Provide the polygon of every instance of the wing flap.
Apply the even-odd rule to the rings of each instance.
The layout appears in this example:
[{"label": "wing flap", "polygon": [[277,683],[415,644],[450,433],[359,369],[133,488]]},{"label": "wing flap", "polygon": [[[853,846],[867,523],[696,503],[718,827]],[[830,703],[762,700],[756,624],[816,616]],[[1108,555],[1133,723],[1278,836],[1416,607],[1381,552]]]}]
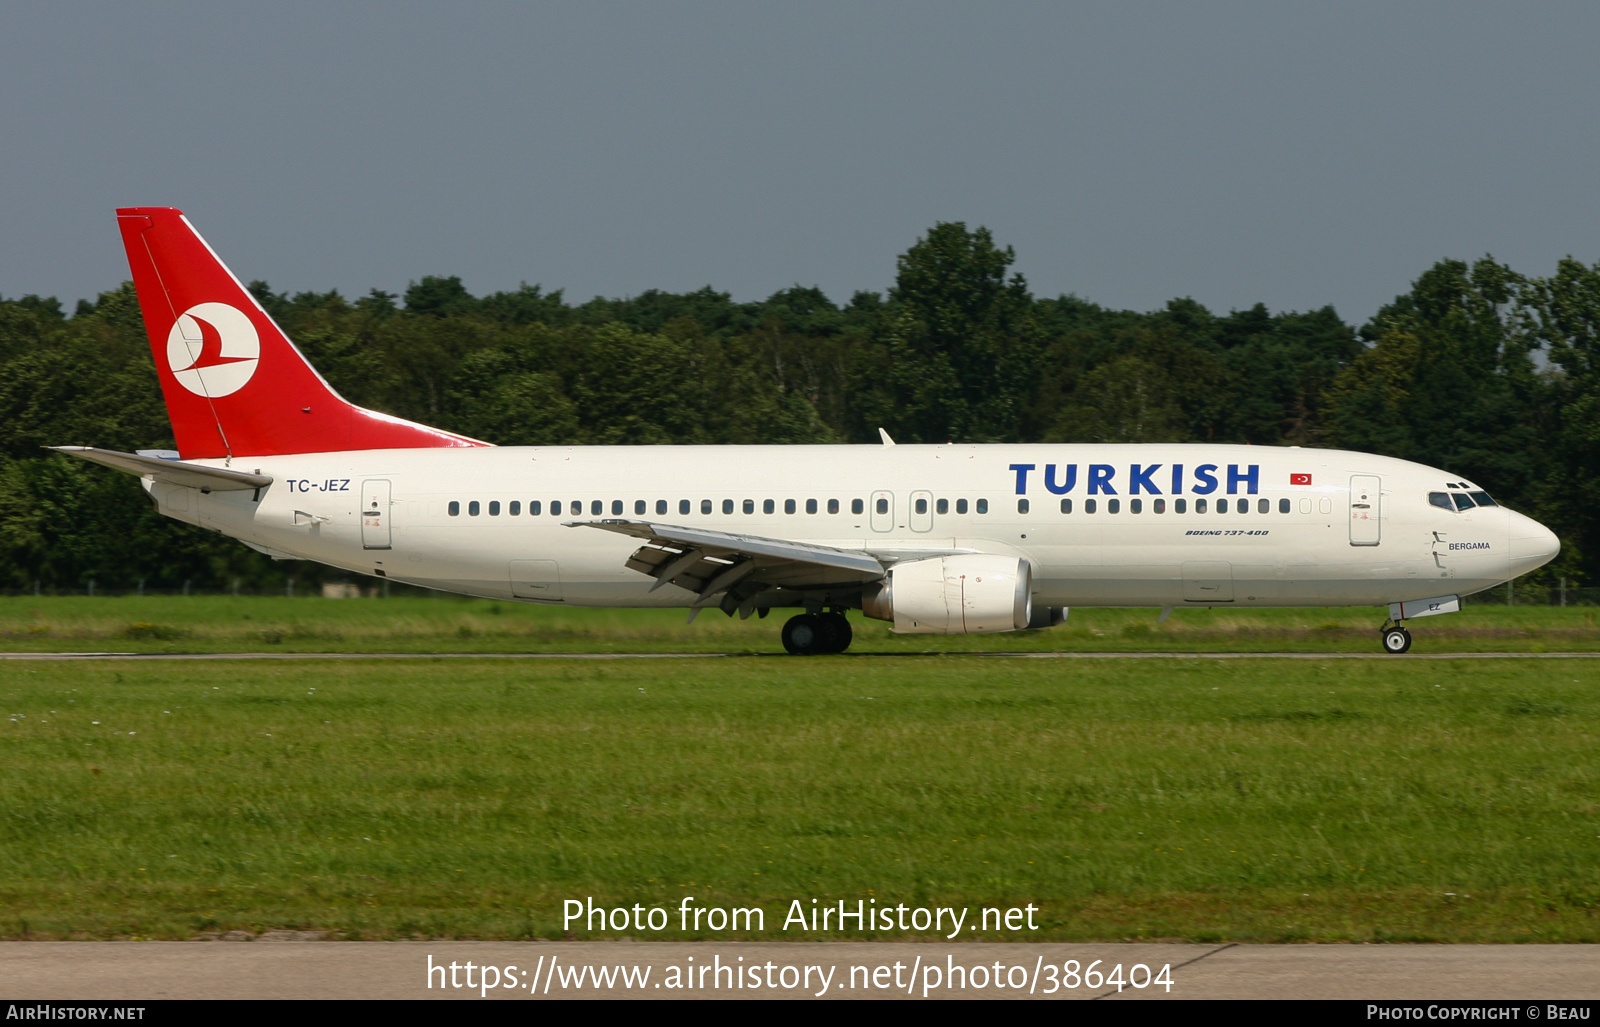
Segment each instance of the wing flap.
[{"label": "wing flap", "polygon": [[657,578],[658,585],[670,583],[699,594],[703,600],[724,591],[754,594],[764,588],[803,588],[856,587],[884,576],[884,562],[868,553],[805,543],[645,521],[608,519],[598,521],[566,522],[566,526],[596,528],[640,539],[644,543],[625,563],[629,569]]},{"label": "wing flap", "polygon": [[47,448],[135,475],[148,476],[166,483],[210,491],[242,491],[266,487],[274,481],[271,476],[208,466],[185,461],[79,446],[57,446]]}]

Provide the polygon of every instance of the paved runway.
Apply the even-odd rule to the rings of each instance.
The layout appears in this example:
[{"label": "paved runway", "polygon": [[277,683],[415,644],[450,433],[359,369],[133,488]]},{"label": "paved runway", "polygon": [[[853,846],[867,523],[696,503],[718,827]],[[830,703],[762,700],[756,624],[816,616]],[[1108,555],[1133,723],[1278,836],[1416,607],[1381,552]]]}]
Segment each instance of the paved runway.
[{"label": "paved runway", "polygon": [[[0,653],[0,661],[173,660],[360,660],[383,659],[479,659],[502,660],[543,659],[608,660],[650,659],[713,659],[738,657],[773,658],[787,656],[775,653],[464,653],[297,653],[275,652],[200,653],[56,652],[52,653]],[[890,658],[920,659],[965,657],[1003,659],[1208,659],[1231,660],[1275,659],[1310,660],[1354,660],[1377,659],[1389,661],[1425,660],[1571,659],[1600,659],[1600,652],[1471,653],[1417,653],[1398,655],[1379,653],[1237,652],[1078,652],[1056,653],[1022,652],[845,653],[849,659]]]},{"label": "paved runway", "polygon": [[[0,942],[0,999],[417,999],[688,998],[936,998],[1145,1000],[1149,999],[1584,1000],[1600,999],[1600,945],[1312,945],[1072,944],[509,942],[359,942],[272,940],[273,932],[256,941],[134,942]],[[1143,987],[1084,981],[1095,959],[1102,974],[1118,966]],[[1159,980],[1168,965],[1171,991]]]}]

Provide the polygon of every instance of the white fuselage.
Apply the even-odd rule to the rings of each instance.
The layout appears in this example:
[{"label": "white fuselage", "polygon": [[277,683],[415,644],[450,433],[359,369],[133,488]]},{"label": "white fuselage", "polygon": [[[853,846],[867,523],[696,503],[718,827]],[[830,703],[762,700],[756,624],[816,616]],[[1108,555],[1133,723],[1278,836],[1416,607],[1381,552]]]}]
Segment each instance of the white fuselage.
[{"label": "white fuselage", "polygon": [[[484,597],[614,607],[688,606],[696,595],[625,568],[638,540],[570,523],[619,517],[868,551],[890,562],[900,553],[959,550],[1024,557],[1031,565],[1034,606],[1373,605],[1479,591],[1542,565],[1558,550],[1554,535],[1531,519],[1497,505],[1450,511],[1429,503],[1429,493],[1477,490],[1453,474],[1402,460],[1333,450],[1220,445],[1001,445],[530,447],[377,450],[233,459],[230,467],[272,476],[274,483],[258,492],[210,492],[145,481],[163,514],[230,535],[270,552],[423,586]],[[363,519],[375,499],[381,515]]]}]

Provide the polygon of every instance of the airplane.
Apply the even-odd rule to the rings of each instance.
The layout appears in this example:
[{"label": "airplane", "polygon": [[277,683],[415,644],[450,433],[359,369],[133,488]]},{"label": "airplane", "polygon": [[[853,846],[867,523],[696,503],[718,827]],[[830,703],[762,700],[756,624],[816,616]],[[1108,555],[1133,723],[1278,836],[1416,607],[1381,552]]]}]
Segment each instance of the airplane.
[{"label": "airplane", "polygon": [[1456,474],[1395,458],[1334,450],[1209,444],[998,444],[896,445],[885,431],[880,445],[502,447],[352,405],[323,379],[176,208],[142,207],[116,211],[178,449],[129,453],[75,445],[53,449],[137,475],[160,514],[230,536],[274,558],[312,560],[363,575],[473,596],[548,605],[683,608],[764,617],[774,608],[798,610],[781,629],[784,648],[796,656],[843,652],[853,640],[848,610],[891,623],[898,633],[970,634],[1046,628],[1063,622],[1071,606],[1181,608],[1388,606],[1380,634],[1383,651],[1404,654],[1413,642],[1405,620],[1458,611],[1461,598],[1541,567],[1560,551],[1556,535]]}]

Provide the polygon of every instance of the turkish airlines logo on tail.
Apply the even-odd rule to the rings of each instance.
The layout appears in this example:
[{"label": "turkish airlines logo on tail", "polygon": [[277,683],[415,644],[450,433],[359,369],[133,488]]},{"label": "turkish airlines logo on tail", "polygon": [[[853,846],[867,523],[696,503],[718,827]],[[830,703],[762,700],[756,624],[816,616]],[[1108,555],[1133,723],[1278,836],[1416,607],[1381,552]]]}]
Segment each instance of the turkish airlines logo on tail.
[{"label": "turkish airlines logo on tail", "polygon": [[175,378],[187,390],[199,396],[215,398],[232,394],[245,386],[251,379],[259,362],[260,344],[256,328],[245,313],[230,305],[218,301],[194,305],[178,317],[170,330],[167,345],[168,364]]}]

